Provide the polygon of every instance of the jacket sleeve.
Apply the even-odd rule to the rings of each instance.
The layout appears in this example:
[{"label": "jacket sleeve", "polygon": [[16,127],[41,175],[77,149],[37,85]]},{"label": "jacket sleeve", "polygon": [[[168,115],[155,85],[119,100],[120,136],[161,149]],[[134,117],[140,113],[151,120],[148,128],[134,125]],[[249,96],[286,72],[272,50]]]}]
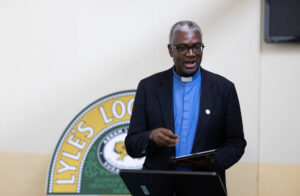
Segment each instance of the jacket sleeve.
[{"label": "jacket sleeve", "polygon": [[240,159],[244,152],[246,145],[246,141],[244,138],[243,128],[240,107],[236,90],[233,84],[232,84],[229,89],[228,93],[225,100],[225,131],[223,145],[218,148],[218,151],[214,157],[214,164],[213,169],[216,171],[223,171],[230,167],[234,164]]},{"label": "jacket sleeve", "polygon": [[142,157],[151,152],[151,145],[149,141],[149,135],[151,132],[149,129],[147,118],[146,105],[146,96],[143,84],[143,81],[141,81],[138,86],[135,98],[133,109],[128,132],[127,136],[125,139],[125,144],[127,152],[131,157],[136,158]]}]

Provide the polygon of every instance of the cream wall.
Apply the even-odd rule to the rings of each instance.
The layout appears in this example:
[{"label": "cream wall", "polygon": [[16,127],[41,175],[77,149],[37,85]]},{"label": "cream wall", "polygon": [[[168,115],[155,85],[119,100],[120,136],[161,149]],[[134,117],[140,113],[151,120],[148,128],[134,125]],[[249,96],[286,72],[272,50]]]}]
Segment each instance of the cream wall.
[{"label": "cream wall", "polygon": [[[179,20],[188,19],[197,21],[202,27],[206,46],[202,66],[225,76],[236,84],[239,93],[245,125],[245,130],[249,145],[244,160],[257,161],[258,104],[259,54],[259,29],[257,25],[260,19],[258,1],[204,1],[193,0],[187,1],[183,10],[181,1],[153,1],[133,0],[121,1],[117,0],[107,1],[25,1],[13,0],[11,1],[1,1],[0,15],[1,29],[0,45],[1,80],[1,117],[5,123],[1,123],[1,133],[6,135],[0,139],[0,151],[9,151],[45,153],[51,153],[60,135],[68,123],[83,107],[102,96],[119,90],[130,89],[135,89],[140,79],[154,73],[167,69],[172,66],[172,59],[168,56],[167,47],[169,30],[172,24]],[[250,79],[249,74],[257,79]],[[11,141],[20,144],[15,146]]]},{"label": "cream wall", "polygon": [[260,160],[263,162],[290,164],[300,164],[300,150],[299,146],[300,136],[300,126],[299,122],[300,118],[300,81],[299,77],[300,71],[300,45],[290,44],[262,44],[261,61],[261,121],[260,144]]},{"label": "cream wall", "polygon": [[[245,133],[248,144],[241,162],[230,169],[227,173],[229,195],[274,195],[269,187],[277,186],[283,181],[273,182],[270,174],[276,174],[278,163],[282,171],[286,171],[299,165],[299,151],[297,147],[299,125],[297,121],[299,114],[299,79],[295,76],[299,70],[299,45],[276,44],[272,45],[264,44],[261,39],[261,16],[262,2],[258,0],[212,0],[208,1],[202,0],[171,1],[119,0],[102,1],[96,0],[63,0],[41,1],[1,0],[0,5],[0,87],[1,91],[0,102],[0,155],[1,159],[0,166],[0,194],[12,195],[22,193],[22,195],[42,195],[46,181],[41,181],[41,176],[46,176],[48,162],[56,144],[65,127],[79,111],[96,99],[119,90],[135,89],[139,80],[149,75],[169,68],[172,64],[172,59],[168,56],[167,47],[169,30],[172,24],[179,20],[188,19],[196,21],[203,29],[205,48],[202,67],[225,76],[235,83],[241,104]],[[15,181],[26,164],[32,174],[25,182]],[[293,195],[299,193],[297,188],[287,184],[296,184],[295,179],[289,183],[287,174],[285,182]],[[38,188],[31,192],[34,182]],[[21,173],[23,178],[29,175],[25,172]],[[32,159],[32,165],[27,161]]]},{"label": "cream wall", "polygon": [[[261,41],[260,58],[260,105],[259,158],[259,172],[258,181],[259,195],[268,196],[279,196],[283,195],[296,196],[300,195],[300,189],[299,185],[300,177],[300,152],[299,148],[300,134],[299,115],[300,117],[300,106],[299,102],[300,98],[300,80],[298,76],[300,72],[300,44],[267,44]],[[262,14],[261,20],[261,26],[263,27],[264,23]],[[262,13],[264,6],[262,2]],[[263,37],[263,33],[261,30],[261,37]]]},{"label": "cream wall", "polygon": [[300,195],[300,189],[299,185],[300,177],[300,151],[299,147],[300,135],[300,127],[299,122],[300,110],[300,106],[299,102],[300,98],[300,81],[299,77],[300,69],[300,44],[268,44],[261,42],[261,55],[260,59],[261,71],[260,100],[260,126],[259,159],[260,164],[259,171],[259,195],[281,196],[282,195],[296,196]]}]

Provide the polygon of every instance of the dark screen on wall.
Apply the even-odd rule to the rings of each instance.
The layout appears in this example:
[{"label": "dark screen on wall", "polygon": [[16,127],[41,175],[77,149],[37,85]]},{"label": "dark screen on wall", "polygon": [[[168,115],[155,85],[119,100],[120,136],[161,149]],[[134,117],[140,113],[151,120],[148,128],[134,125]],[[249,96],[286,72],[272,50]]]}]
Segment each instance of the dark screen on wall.
[{"label": "dark screen on wall", "polygon": [[300,36],[300,0],[271,0],[270,3],[271,3],[270,10],[270,35],[273,36]]}]

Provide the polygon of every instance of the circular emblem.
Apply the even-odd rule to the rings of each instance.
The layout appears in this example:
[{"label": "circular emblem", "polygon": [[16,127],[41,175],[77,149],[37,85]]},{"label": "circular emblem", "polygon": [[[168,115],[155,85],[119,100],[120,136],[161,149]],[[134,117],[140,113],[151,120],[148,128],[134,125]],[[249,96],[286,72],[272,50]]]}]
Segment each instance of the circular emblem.
[{"label": "circular emblem", "polygon": [[100,141],[98,148],[98,157],[99,161],[104,168],[111,172],[118,174],[121,168],[122,169],[141,169],[144,161],[144,159],[134,159],[129,156],[128,155],[126,150],[124,141],[127,134],[128,128],[128,126],[124,126],[119,128],[111,130],[108,130],[108,132],[104,138]]},{"label": "circular emblem", "polygon": [[124,142],[127,133],[135,95],[135,90],[118,92],[104,97],[92,103],[82,110],[71,122],[66,128],[58,142],[52,158],[49,170],[47,189],[47,194],[71,194],[75,193],[82,194],[130,194],[117,173],[122,169],[141,169],[145,158],[139,159],[133,159],[127,154]]}]

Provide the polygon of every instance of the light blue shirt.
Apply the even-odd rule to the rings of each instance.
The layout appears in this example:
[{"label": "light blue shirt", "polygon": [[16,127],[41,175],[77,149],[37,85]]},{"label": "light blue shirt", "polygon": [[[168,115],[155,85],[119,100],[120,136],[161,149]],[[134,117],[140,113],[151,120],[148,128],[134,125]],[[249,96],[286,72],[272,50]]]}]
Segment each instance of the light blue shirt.
[{"label": "light blue shirt", "polygon": [[173,68],[173,97],[175,129],[175,134],[179,135],[179,139],[178,143],[175,148],[176,152],[176,157],[178,156],[190,154],[192,150],[194,139],[196,132],[199,114],[200,101],[201,87],[201,77],[200,66],[199,69],[192,77],[182,77],[177,74]]}]

